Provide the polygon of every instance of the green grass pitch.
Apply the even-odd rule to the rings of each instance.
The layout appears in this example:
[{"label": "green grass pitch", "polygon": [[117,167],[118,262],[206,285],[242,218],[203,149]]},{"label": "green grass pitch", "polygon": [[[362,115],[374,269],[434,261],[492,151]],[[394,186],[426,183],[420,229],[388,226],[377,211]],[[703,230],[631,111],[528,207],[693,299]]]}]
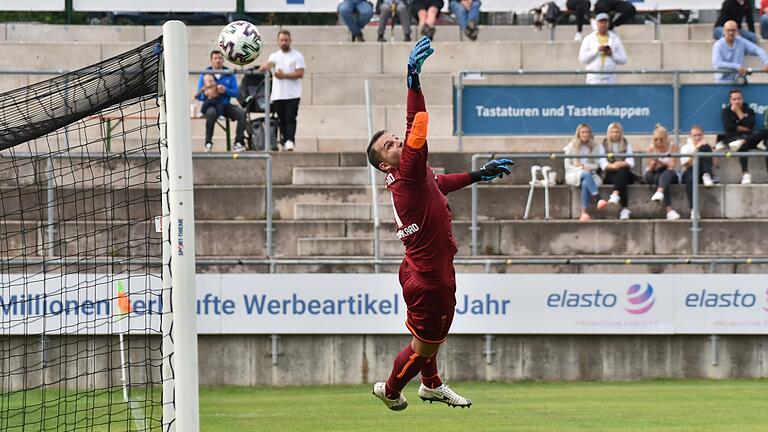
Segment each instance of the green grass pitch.
[{"label": "green grass pitch", "polygon": [[[608,432],[619,431],[664,432],[764,432],[768,430],[768,380],[660,380],[632,382],[577,382],[457,383],[451,387],[474,400],[470,409],[451,408],[439,403],[423,403],[416,394],[416,380],[404,392],[410,404],[404,412],[391,412],[370,393],[371,385],[272,387],[202,387],[200,393],[200,423],[202,432],[296,431],[301,432],[334,431],[418,432],[445,431]],[[144,392],[133,390],[131,397],[135,405],[150,418],[146,423],[137,423],[131,416],[131,408],[123,403],[120,391],[99,391],[61,395],[57,392],[28,391],[0,397],[0,432],[60,431],[127,432],[142,430],[159,431],[162,415],[159,403],[161,396],[159,390]]]}]

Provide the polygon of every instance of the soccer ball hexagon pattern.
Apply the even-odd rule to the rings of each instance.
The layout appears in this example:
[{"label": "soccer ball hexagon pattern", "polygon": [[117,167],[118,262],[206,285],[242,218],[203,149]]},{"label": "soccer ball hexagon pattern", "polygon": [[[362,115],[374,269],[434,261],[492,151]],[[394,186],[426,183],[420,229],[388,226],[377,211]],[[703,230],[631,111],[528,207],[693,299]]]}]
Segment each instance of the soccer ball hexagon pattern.
[{"label": "soccer ball hexagon pattern", "polygon": [[262,40],[259,32],[256,26],[246,21],[233,21],[226,25],[220,33],[219,40],[219,46],[225,58],[233,64],[243,66],[251,63],[257,59],[262,49]]}]

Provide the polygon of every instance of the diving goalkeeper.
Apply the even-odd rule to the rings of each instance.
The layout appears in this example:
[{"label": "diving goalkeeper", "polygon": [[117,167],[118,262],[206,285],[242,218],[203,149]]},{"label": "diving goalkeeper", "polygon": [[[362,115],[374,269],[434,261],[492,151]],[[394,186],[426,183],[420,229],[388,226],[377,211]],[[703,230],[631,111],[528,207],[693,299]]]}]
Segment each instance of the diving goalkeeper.
[{"label": "diving goalkeeper", "polygon": [[407,308],[406,326],[413,336],[412,341],[397,355],[389,380],[374,384],[373,392],[389,409],[397,411],[405,409],[408,404],[401,391],[410,380],[420,373],[421,383],[418,393],[421,399],[444,403],[450,406],[470,407],[472,401],[459,395],[442,382],[439,376],[436,356],[449,331],[455,311],[455,273],[452,260],[458,250],[452,231],[452,222],[446,194],[479,181],[488,181],[510,173],[511,160],[502,159],[488,162],[479,171],[454,174],[436,175],[428,164],[427,130],[428,118],[419,79],[419,73],[424,62],[434,51],[428,38],[424,37],[414,46],[408,61],[407,85],[408,89],[405,139],[401,140],[385,129],[374,134],[367,149],[368,160],[375,167],[386,174],[386,187],[391,192],[397,235],[405,245],[405,257],[400,267],[399,278]]}]

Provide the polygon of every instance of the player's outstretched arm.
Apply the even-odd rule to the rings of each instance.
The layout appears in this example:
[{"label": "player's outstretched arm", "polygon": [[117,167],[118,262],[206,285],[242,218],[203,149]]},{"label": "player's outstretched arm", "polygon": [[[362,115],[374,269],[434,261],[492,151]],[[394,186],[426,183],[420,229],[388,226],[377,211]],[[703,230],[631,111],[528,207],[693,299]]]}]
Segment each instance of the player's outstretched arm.
[{"label": "player's outstretched arm", "polygon": [[491,160],[483,166],[480,170],[471,172],[437,175],[436,180],[439,188],[444,195],[467,186],[473,183],[481,181],[489,181],[495,178],[500,178],[511,173],[510,168],[514,162],[508,159]]},{"label": "player's outstretched arm", "polygon": [[415,117],[418,112],[426,111],[426,108],[423,94],[421,90],[419,75],[424,62],[430,55],[434,53],[434,49],[431,46],[431,41],[425,36],[420,39],[414,47],[409,57],[407,67],[407,83],[408,89],[406,122],[407,120],[406,134],[405,138],[407,139],[409,134]]}]

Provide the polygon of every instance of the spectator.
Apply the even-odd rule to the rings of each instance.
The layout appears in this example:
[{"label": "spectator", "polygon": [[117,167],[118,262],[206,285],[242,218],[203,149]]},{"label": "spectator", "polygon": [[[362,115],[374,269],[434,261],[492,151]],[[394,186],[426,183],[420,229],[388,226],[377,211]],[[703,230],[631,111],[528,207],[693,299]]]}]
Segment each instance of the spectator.
[{"label": "spectator", "polygon": [[395,12],[400,20],[403,31],[405,42],[411,42],[411,36],[410,13],[408,7],[407,0],[380,0],[379,7],[379,12],[380,18],[377,36],[377,42],[385,42],[384,34],[387,23],[390,19],[395,20]]},{"label": "spectator", "polygon": [[481,4],[480,0],[451,0],[449,4],[449,8],[451,12],[455,17],[460,28],[470,40],[475,41],[479,33],[478,24],[480,16],[480,8]]},{"label": "spectator", "polygon": [[[738,89],[730,90],[729,97],[729,106],[722,109],[722,120],[725,133],[725,140],[732,151],[737,152],[745,152],[756,148],[762,151],[766,149],[765,141],[768,137],[768,130],[764,129],[756,129],[756,120],[755,113],[749,106],[745,105],[742,92]],[[741,184],[751,184],[751,176],[748,170],[748,158],[742,156],[739,160],[742,171],[742,177]],[[768,167],[768,159],[766,159],[766,164]]]},{"label": "spectator", "polygon": [[760,25],[761,37],[764,39],[768,39],[768,0],[761,0],[760,9]]},{"label": "spectator", "polygon": [[634,153],[632,147],[624,136],[624,132],[622,126],[618,123],[614,122],[607,127],[606,138],[602,141],[603,152],[609,156],[600,158],[599,163],[600,168],[603,173],[603,180],[605,184],[613,184],[613,190],[607,202],[611,204],[620,205],[619,219],[625,220],[630,218],[631,213],[628,207],[628,185],[633,184],[635,180],[635,175],[632,171],[635,166],[635,161],[633,157],[616,157],[610,156],[611,153],[630,154]]},{"label": "spectator", "polygon": [[576,17],[577,32],[574,37],[574,41],[578,42],[582,42],[582,28],[585,23],[589,22],[591,5],[590,0],[567,0],[566,5],[566,9],[573,11]]},{"label": "spectator", "polygon": [[654,153],[659,154],[659,158],[649,159],[646,167],[645,176],[645,180],[648,184],[657,186],[655,193],[651,196],[650,201],[664,202],[667,220],[676,220],[680,219],[680,215],[671,207],[672,197],[670,185],[679,183],[678,177],[675,168],[677,162],[675,158],[664,155],[676,152],[676,146],[669,141],[669,135],[667,129],[662,126],[657,124],[652,135],[652,142],[648,149],[648,153]]},{"label": "spectator", "polygon": [[[723,35],[725,22],[734,21],[740,34],[743,38],[747,39],[753,43],[757,43],[754,24],[753,9],[751,0],[724,0],[713,30],[713,36],[715,40],[721,39]],[[742,22],[745,18],[749,29],[748,31],[742,28]]]},{"label": "spectator", "polygon": [[[681,149],[681,153],[687,154],[702,153],[712,153],[712,148],[705,140],[702,128],[695,124],[690,131],[690,135],[686,143]],[[683,182],[686,186],[686,190],[691,211],[692,220],[696,211],[693,207],[692,197],[693,193],[693,157],[683,157],[680,161],[683,168]],[[712,177],[713,171],[713,159],[709,157],[699,158],[699,183],[703,183],[706,188],[715,185]]]},{"label": "spectator", "polygon": [[636,13],[635,7],[629,2],[622,0],[598,0],[595,6],[595,13],[598,15],[604,13],[608,15],[613,14],[609,24],[609,29],[611,30],[619,26],[630,22],[634,17]]},{"label": "spectator", "polygon": [[581,155],[582,157],[564,159],[566,184],[577,187],[581,186],[581,204],[580,221],[588,221],[592,219],[588,213],[587,208],[592,200],[597,199],[597,208],[602,210],[607,204],[606,200],[600,198],[599,189],[600,178],[596,173],[598,166],[598,158],[603,155],[602,146],[595,144],[593,132],[589,125],[582,123],[577,126],[575,136],[564,149],[565,155]]},{"label": "spectator", "polygon": [[[245,113],[240,107],[230,104],[230,98],[239,96],[236,77],[232,74],[207,73],[200,76],[195,97],[204,103],[201,112],[206,119],[206,124],[204,150],[209,153],[212,149],[212,140],[214,128],[218,119],[222,115],[237,122],[234,147],[235,152],[243,151],[244,133],[246,120]],[[216,49],[210,52],[210,65],[205,70],[219,71],[228,69],[224,64],[223,54]]]},{"label": "spectator", "polygon": [[[597,30],[585,37],[581,44],[579,55],[579,61],[586,66],[587,71],[611,71],[615,70],[617,64],[625,64],[627,60],[623,45],[618,35],[608,29],[609,23],[609,18],[607,13],[601,13],[596,16],[597,24]],[[615,74],[601,73],[603,74],[587,74],[586,79],[586,84],[613,84],[616,80]]]},{"label": "spectator", "polygon": [[371,3],[365,0],[341,0],[338,6],[338,12],[345,24],[351,32],[353,42],[357,41],[364,42],[364,38],[362,32],[364,28],[371,19],[373,15],[373,7]]},{"label": "spectator", "polygon": [[417,28],[419,35],[426,36],[431,40],[433,40],[435,32],[435,25],[440,11],[444,5],[443,0],[414,0],[412,7],[415,12],[418,19],[418,24]]},{"label": "spectator", "polygon": [[291,48],[291,35],[289,31],[283,29],[278,32],[278,44],[280,49],[270,55],[267,62],[259,67],[260,71],[271,70],[274,78],[270,97],[272,111],[277,114],[283,149],[287,151],[293,151],[295,144],[296,122],[302,89],[302,80],[305,68],[305,60],[301,53]]},{"label": "spectator", "polygon": [[735,81],[740,78],[745,79],[746,75],[750,70],[743,65],[746,54],[759,57],[763,65],[763,70],[768,72],[768,57],[763,49],[751,42],[743,38],[736,36],[737,26],[735,21],[727,21],[724,26],[724,36],[715,42],[712,49],[712,59],[713,67],[717,69],[733,69],[735,72],[715,73],[715,82],[722,83],[730,83]]}]

